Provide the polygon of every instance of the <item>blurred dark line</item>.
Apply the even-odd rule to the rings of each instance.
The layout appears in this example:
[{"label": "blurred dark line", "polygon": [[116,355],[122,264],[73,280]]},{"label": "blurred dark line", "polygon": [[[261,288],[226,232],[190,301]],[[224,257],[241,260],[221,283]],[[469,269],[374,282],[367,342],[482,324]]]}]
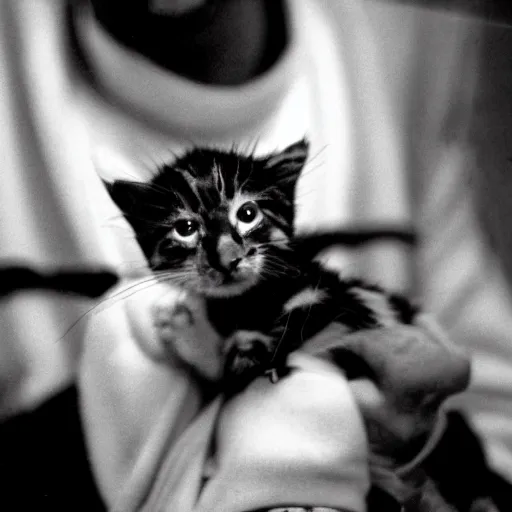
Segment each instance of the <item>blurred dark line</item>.
[{"label": "blurred dark line", "polygon": [[39,270],[26,265],[16,264],[0,264],[0,297],[4,297],[21,290],[52,290],[57,292],[91,298],[98,298],[118,282],[118,276],[111,271],[101,268],[60,268],[50,271]]},{"label": "blurred dark line", "polygon": [[[397,3],[407,4],[417,6],[439,10],[445,10],[456,13],[467,14],[485,19],[494,22],[512,25],[512,0],[393,0]],[[381,0],[384,1],[391,1],[389,0]]]},{"label": "blurred dark line", "polygon": [[298,235],[295,239],[296,246],[304,255],[315,256],[323,250],[334,247],[339,246],[356,249],[369,244],[383,242],[390,242],[415,248],[418,243],[418,236],[413,228],[389,225],[377,227],[373,225],[369,226],[362,225],[343,229],[319,231],[310,234]]}]

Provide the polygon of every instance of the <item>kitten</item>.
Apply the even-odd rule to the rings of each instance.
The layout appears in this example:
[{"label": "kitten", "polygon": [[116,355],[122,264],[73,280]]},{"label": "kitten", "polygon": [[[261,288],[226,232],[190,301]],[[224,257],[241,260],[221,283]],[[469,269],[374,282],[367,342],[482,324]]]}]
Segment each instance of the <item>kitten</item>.
[{"label": "kitten", "polygon": [[[225,339],[223,375],[227,389],[237,389],[264,372],[276,377],[286,371],[286,356],[333,321],[341,324],[346,332],[412,322],[417,310],[404,299],[357,279],[343,280],[314,261],[301,239],[294,238],[295,189],[301,171],[307,161],[308,143],[303,140],[279,152],[262,158],[209,149],[194,149],[170,165],[164,165],[150,183],[118,181],[108,185],[109,192],[134,229],[137,239],[155,275],[170,280],[206,298],[209,320]],[[341,364],[348,356],[335,349],[330,355]],[[352,359],[345,369],[352,373],[363,366]]]},{"label": "kitten", "polygon": [[[206,348],[204,341],[206,336],[196,335],[196,340],[182,336],[175,339],[174,349],[199,373],[213,380],[220,378],[224,394],[235,393],[261,374],[268,374],[274,381],[291,370],[287,365],[287,356],[330,324],[336,323],[344,333],[411,323],[419,311],[405,299],[359,279],[344,279],[324,268],[312,258],[323,246],[294,236],[295,192],[298,179],[307,159],[308,143],[302,140],[283,150],[264,157],[244,156],[235,151],[195,148],[171,164],[162,166],[149,184],[119,180],[106,185],[110,194],[131,225],[152,270],[159,280],[172,282],[204,298],[206,302],[207,318],[199,309],[191,314],[189,304],[173,317],[181,319],[170,327],[176,332],[194,320],[207,333],[210,322],[214,327],[218,339]],[[328,356],[351,378],[362,375],[371,377],[371,370],[364,362],[340,347],[328,350]],[[214,365],[217,348],[224,354],[222,368]],[[298,507],[289,510],[311,511],[328,509]],[[381,509],[381,498],[370,509]],[[447,506],[438,508],[438,512],[452,510]],[[164,304],[161,314],[168,319]]]}]

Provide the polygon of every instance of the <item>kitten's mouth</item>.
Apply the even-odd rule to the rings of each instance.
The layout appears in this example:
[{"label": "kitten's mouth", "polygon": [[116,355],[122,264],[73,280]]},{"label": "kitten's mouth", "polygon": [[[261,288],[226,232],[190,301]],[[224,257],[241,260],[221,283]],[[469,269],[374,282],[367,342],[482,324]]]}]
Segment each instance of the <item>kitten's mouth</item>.
[{"label": "kitten's mouth", "polygon": [[220,273],[211,274],[202,276],[199,285],[199,291],[204,294],[210,296],[217,296],[221,297],[234,296],[241,294],[256,284],[258,278],[255,273],[238,273],[225,275]]},{"label": "kitten's mouth", "polygon": [[198,280],[196,284],[197,291],[207,296],[218,297],[227,297],[240,295],[242,294],[257,284],[261,277],[262,259],[261,255],[257,255],[250,258],[246,258],[239,262],[235,269],[231,271],[222,271],[212,267],[203,268],[198,269]]}]

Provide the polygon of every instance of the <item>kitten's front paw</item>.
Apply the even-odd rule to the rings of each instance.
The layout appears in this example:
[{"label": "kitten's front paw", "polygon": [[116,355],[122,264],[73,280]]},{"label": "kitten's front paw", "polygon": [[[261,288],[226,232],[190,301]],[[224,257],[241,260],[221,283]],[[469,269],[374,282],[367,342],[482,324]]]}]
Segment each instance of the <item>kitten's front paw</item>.
[{"label": "kitten's front paw", "polygon": [[270,364],[274,349],[274,339],[270,336],[261,333],[257,331],[249,331],[241,330],[233,333],[224,345],[225,363],[224,375],[227,380],[251,379],[264,372]]},{"label": "kitten's front paw", "polygon": [[222,374],[222,357],[220,351],[220,343],[221,339],[208,320],[204,301],[196,295],[183,291],[177,293],[173,290],[159,299],[153,306],[153,323],[160,341],[170,353],[176,355],[183,361],[192,367],[202,376],[210,380],[217,380]]}]

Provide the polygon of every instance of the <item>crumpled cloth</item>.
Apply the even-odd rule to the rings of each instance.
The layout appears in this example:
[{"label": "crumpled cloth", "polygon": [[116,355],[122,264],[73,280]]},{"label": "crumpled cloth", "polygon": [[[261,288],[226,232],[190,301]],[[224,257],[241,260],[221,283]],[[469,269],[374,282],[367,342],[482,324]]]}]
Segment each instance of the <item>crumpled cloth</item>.
[{"label": "crumpled cloth", "polygon": [[[297,369],[274,385],[266,378],[258,378],[242,393],[225,403],[219,396],[203,410],[174,446],[166,446],[165,432],[149,440],[148,449],[154,454],[132,476],[114,510],[123,511],[243,512],[260,508],[294,504],[319,505],[362,511],[368,486],[367,447],[363,424],[347,381],[334,365],[298,351],[289,360]],[[149,489],[140,488],[141,479],[149,484]]]},{"label": "crumpled cloth", "polygon": [[[240,512],[282,506],[321,506],[364,512],[369,481],[367,432],[371,447],[383,463],[384,473],[402,475],[420,463],[433,448],[441,432],[438,412],[445,399],[465,388],[469,380],[469,360],[459,348],[453,346],[431,320],[422,315],[415,326],[373,330],[342,336],[334,324],[289,357],[289,364],[296,369],[288,376],[273,384],[263,377],[255,380],[244,392],[225,403],[219,396],[202,410],[176,442],[168,444],[164,414],[143,451],[144,455],[122,491],[114,511]],[[325,349],[336,344],[349,348],[366,360],[374,372],[375,381],[348,381],[335,365],[320,356]],[[392,460],[396,444],[430,432],[434,433],[412,461]]]}]

